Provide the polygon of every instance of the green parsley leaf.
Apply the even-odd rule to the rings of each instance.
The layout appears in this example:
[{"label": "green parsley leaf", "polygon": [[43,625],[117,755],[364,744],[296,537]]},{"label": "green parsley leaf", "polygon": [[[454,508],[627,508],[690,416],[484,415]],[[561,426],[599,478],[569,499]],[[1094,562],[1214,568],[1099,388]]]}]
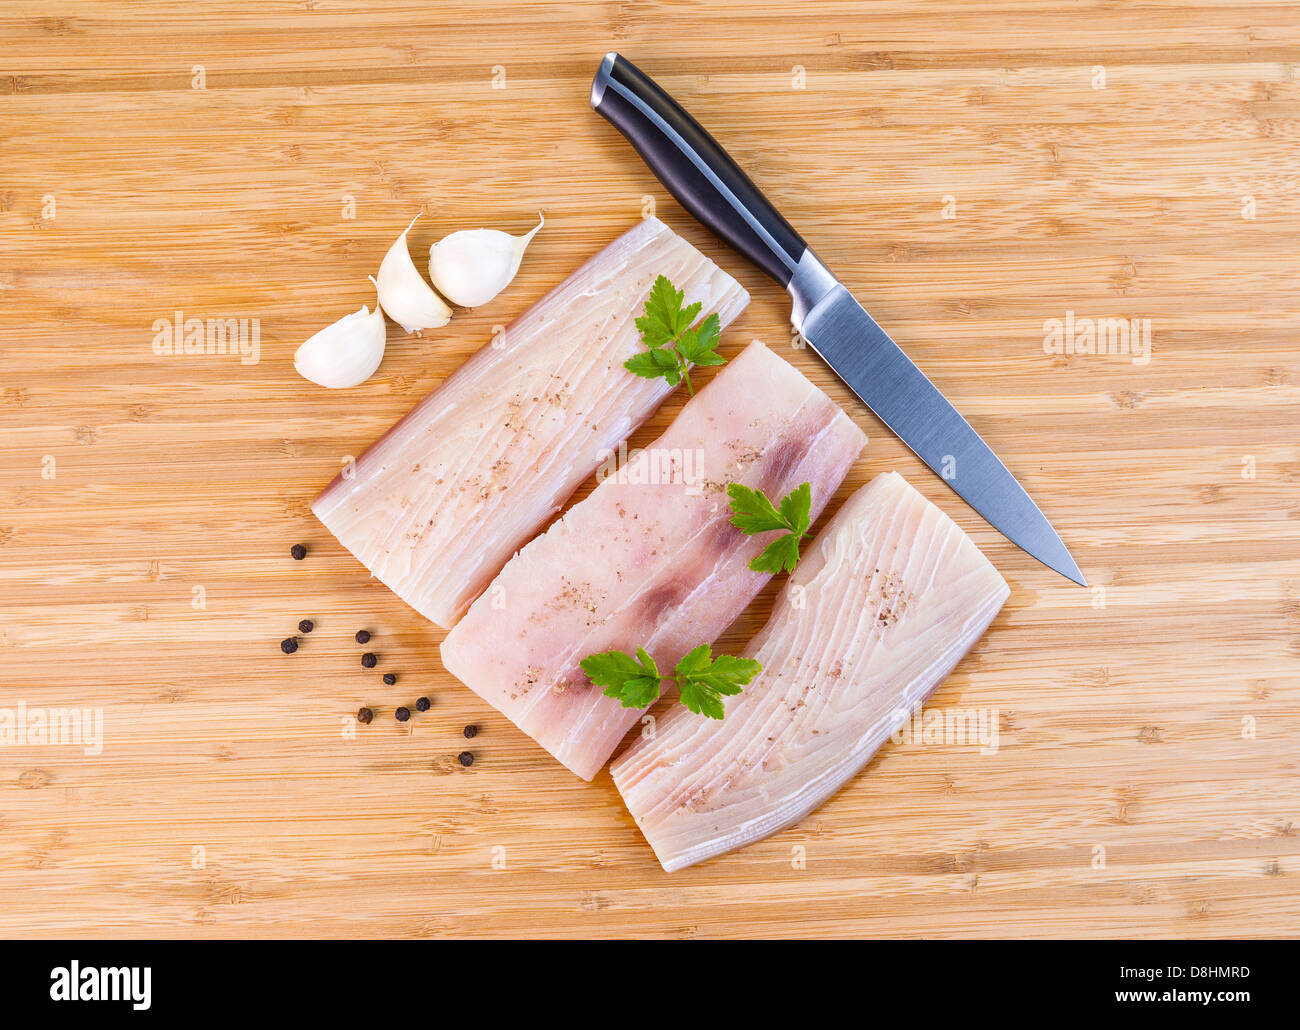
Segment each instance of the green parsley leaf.
[{"label": "green parsley leaf", "polygon": [[764,494],[741,483],[734,482],[728,484],[727,489],[732,515],[731,523],[748,535],[785,528],[789,525]]},{"label": "green parsley leaf", "polygon": [[720,318],[714,313],[706,317],[697,328],[683,331],[676,347],[685,360],[695,365],[706,366],[723,364],[724,360],[715,352],[720,340]]},{"label": "green parsley leaf", "polygon": [[726,714],[721,698],[741,693],[742,686],[748,684],[761,669],[761,665],[753,659],[722,655],[713,660],[709,645],[701,645],[687,654],[677,665],[676,672],[680,699],[690,711],[720,720]]},{"label": "green parsley leaf", "polygon": [[717,719],[724,717],[723,697],[738,694],[761,670],[761,665],[753,659],[722,655],[712,658],[710,645],[705,644],[695,648],[679,661],[671,677],[661,676],[654,660],[643,648],[638,648],[635,658],[617,650],[589,656],[579,664],[594,684],[605,687],[604,695],[619,699],[623,707],[646,708],[659,697],[663,680],[675,680],[681,701],[693,712]]},{"label": "green parsley leaf", "polygon": [[786,534],[769,543],[758,556],[752,560],[749,567],[755,571],[764,571],[774,575],[784,571],[793,571],[797,564],[799,556],[799,538],[792,534]]},{"label": "green parsley leaf", "polygon": [[620,700],[622,707],[644,709],[660,697],[660,679],[653,677],[635,677],[625,681],[618,693],[610,693],[614,688],[607,688],[605,694],[616,697]]},{"label": "green parsley leaf", "polygon": [[[645,317],[637,320],[637,325],[644,333],[648,331],[653,335],[662,336],[662,343],[676,336],[676,319],[684,297],[665,276],[659,275],[653,284],[645,305]],[[651,347],[660,345],[651,343]]]},{"label": "green parsley leaf", "polygon": [[725,360],[716,351],[720,336],[720,319],[716,313],[708,315],[697,327],[691,328],[702,310],[702,302],[696,302],[683,307],[684,293],[677,290],[665,276],[659,275],[645,301],[645,314],[635,319],[635,324],[647,349],[625,361],[625,368],[639,376],[647,378],[663,378],[673,387],[684,380],[689,393],[694,394],[689,372],[692,365],[711,366],[724,364]]},{"label": "green parsley leaf", "polygon": [[810,483],[804,482],[783,499],[780,504],[780,514],[792,531],[800,536],[804,535],[810,527],[811,493]]},{"label": "green parsley leaf", "polygon": [[703,715],[709,718],[720,720],[725,717],[725,709],[719,697],[701,686],[689,682],[679,687],[679,697],[682,703],[693,713]]},{"label": "green parsley leaf", "polygon": [[659,696],[661,677],[653,660],[644,649],[638,649],[636,658],[616,650],[589,656],[580,662],[580,666],[594,684],[605,687],[604,695],[619,699],[624,707],[645,708]]},{"label": "green parsley leaf", "polygon": [[782,571],[794,571],[799,557],[799,544],[811,525],[811,485],[806,481],[781,500],[778,510],[762,492],[739,483],[728,483],[727,491],[732,512],[731,523],[748,535],[784,529],[788,533],[772,542],[749,564],[752,570],[776,574]]},{"label": "green parsley leaf", "polygon": [[649,350],[636,354],[625,362],[625,368],[637,375],[646,378],[658,378],[663,375],[664,370],[656,359],[656,355],[664,353],[660,350]]},{"label": "green parsley leaf", "polygon": [[655,319],[647,315],[634,319],[635,324],[646,346],[653,349],[661,347],[673,338],[667,328]]},{"label": "green parsley leaf", "polygon": [[679,676],[693,677],[701,674],[711,666],[711,647],[705,643],[689,651],[678,663],[675,668],[675,673]]}]

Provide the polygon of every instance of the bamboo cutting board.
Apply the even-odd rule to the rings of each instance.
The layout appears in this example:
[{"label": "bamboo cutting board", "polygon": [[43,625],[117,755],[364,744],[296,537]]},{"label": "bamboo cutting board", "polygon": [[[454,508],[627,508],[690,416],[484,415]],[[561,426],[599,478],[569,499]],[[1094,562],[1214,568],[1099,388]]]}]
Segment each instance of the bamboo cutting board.
[{"label": "bamboo cutting board", "polygon": [[[17,740],[0,747],[0,933],[7,935],[329,936],[1284,935],[1300,925],[1300,462],[1295,240],[1300,231],[1300,4],[1035,2],[417,4],[90,2],[9,6],[0,21],[0,709],[78,706],[102,712],[102,750]],[[949,740],[888,744],[864,772],[802,824],[742,851],[671,876],[661,872],[605,774],[583,784],[440,669],[437,632],[376,582],[311,517],[307,504],[328,479],[513,316],[651,208],[749,287],[754,301],[723,341],[726,354],[762,338],[832,394],[873,438],[834,504],[878,472],[896,468],[965,527],[1013,586],[1008,606],[931,702],[934,709],[993,714],[997,750]],[[681,213],[619,136],[587,107],[598,58],[613,47],[639,63],[705,123],[992,445],[1046,510],[1094,586],[1082,590],[1033,563],[962,505],[807,352],[791,348],[786,297]],[[414,213],[413,254],[456,227],[528,228],[541,207],[548,217],[510,290],[421,340],[390,326],[387,357],[375,379],[342,395],[311,386],[292,371],[292,350],[317,328],[374,300],[367,276]],[[159,319],[259,319],[259,359],[155,354]],[[1048,353],[1052,319],[1133,319],[1150,330],[1151,358]],[[738,649],[766,617],[774,585],[721,642]],[[353,632],[371,629],[380,667],[362,671]],[[293,657],[277,647],[303,617],[317,626]],[[400,726],[391,711],[427,693],[433,709]],[[681,406],[675,398],[632,442],[653,438]],[[379,713],[367,728],[349,720],[363,702]]]}]

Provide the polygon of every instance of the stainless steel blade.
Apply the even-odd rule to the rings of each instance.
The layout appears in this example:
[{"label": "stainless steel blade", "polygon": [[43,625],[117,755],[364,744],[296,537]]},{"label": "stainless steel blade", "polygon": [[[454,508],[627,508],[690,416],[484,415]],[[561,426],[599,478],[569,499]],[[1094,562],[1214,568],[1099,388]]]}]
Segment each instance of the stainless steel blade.
[{"label": "stainless steel blade", "polygon": [[988,522],[1034,558],[1077,583],[1086,586],[1083,575],[1061,539],[1024,489],[963,417],[841,284],[834,286],[802,319],[802,333],[810,345],[876,415]]}]

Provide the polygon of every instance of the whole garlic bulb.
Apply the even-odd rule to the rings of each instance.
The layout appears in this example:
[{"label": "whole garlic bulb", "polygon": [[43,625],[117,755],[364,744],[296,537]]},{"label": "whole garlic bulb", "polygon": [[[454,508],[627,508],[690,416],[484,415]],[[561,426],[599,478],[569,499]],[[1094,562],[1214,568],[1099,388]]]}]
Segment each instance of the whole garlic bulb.
[{"label": "whole garlic bulb", "polygon": [[408,333],[418,333],[424,329],[442,327],[452,318],[452,310],[428,285],[418,271],[410,255],[407,244],[407,235],[421,215],[417,215],[392,245],[381,263],[377,282],[379,302],[385,312]]},{"label": "whole garlic bulb", "polygon": [[479,229],[455,231],[430,247],[429,276],[440,292],[454,303],[466,307],[475,307],[489,302],[509,284],[517,272],[524,252],[533,237],[545,223],[539,212],[539,224],[528,233],[518,237],[496,230]]},{"label": "whole garlic bulb", "polygon": [[317,332],[298,348],[294,356],[294,368],[306,379],[327,388],[347,388],[364,382],[376,371],[382,361],[386,344],[386,329],[383,312],[377,300],[373,313],[365,306]]}]

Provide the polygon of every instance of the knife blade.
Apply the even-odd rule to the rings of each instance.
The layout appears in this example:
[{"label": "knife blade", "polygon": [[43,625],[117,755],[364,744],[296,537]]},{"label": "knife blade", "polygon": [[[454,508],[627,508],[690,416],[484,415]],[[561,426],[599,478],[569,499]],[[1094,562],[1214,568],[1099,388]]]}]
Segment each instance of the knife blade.
[{"label": "knife blade", "polygon": [[851,390],[945,482],[999,532],[1040,562],[1082,586],[1087,584],[1072,555],[1040,509],[982,438],[837,279],[713,137],[645,73],[613,51],[602,60],[592,85],[591,105],[627,138],[650,168],[679,202],[708,228],[787,289],[792,298],[792,325]]}]

